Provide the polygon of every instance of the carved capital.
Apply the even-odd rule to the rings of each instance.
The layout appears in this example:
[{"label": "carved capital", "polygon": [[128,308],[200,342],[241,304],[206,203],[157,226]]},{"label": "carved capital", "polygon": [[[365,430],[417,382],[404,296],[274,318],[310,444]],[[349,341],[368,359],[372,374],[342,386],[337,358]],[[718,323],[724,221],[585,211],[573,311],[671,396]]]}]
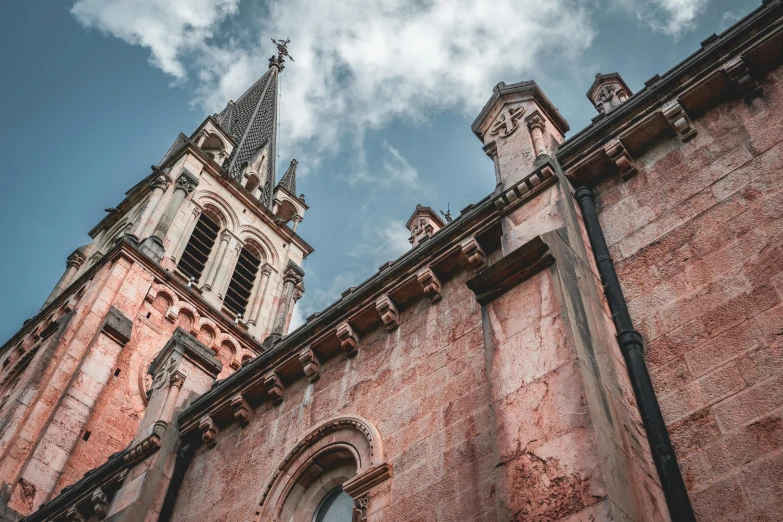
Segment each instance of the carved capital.
[{"label": "carved capital", "polygon": [[198,181],[193,179],[190,175],[184,172],[176,179],[176,189],[184,190],[187,193],[192,193],[195,189],[198,184]]},{"label": "carved capital", "polygon": [[380,296],[376,302],[376,308],[388,332],[391,331],[399,326],[399,314],[395,304],[387,294]]},{"label": "carved capital", "polygon": [[633,159],[620,140],[613,140],[605,145],[604,150],[612,162],[614,162],[618,169],[622,178],[626,180],[636,174],[637,170]]},{"label": "carved capital", "polygon": [[502,110],[496,122],[492,126],[490,130],[490,135],[498,135],[501,137],[506,137],[512,134],[518,127],[518,122],[522,117],[525,111],[523,105],[518,107],[510,107]]},{"label": "carved capital", "polygon": [[202,433],[202,440],[208,448],[212,448],[217,444],[218,428],[211,416],[206,415],[199,421],[199,428]]},{"label": "carved capital", "polygon": [[359,336],[354,330],[348,322],[344,322],[337,326],[336,332],[341,344],[343,351],[346,352],[349,357],[355,356],[358,350]]},{"label": "carved capital", "polygon": [[268,264],[264,264],[259,270],[260,274],[263,276],[270,276],[272,272],[272,267]]},{"label": "carved capital", "polygon": [[87,259],[81,252],[75,251],[69,255],[66,261],[66,267],[73,267],[77,269],[81,267]]},{"label": "carved capital", "polygon": [[220,238],[222,242],[226,242],[227,243],[231,240],[232,234],[227,230],[223,230],[220,235]]},{"label": "carved capital", "polygon": [[253,410],[243,396],[244,395],[238,394],[231,399],[230,404],[233,412],[233,416],[241,426],[245,426],[249,423],[253,416]]},{"label": "carved capital", "polygon": [[424,268],[417,273],[417,281],[421,284],[423,291],[432,304],[438,301],[442,298],[440,281],[431,268]]},{"label": "carved capital", "polygon": [[486,255],[474,236],[465,240],[461,244],[461,249],[463,253],[467,258],[470,265],[476,271],[480,271],[487,267]]},{"label": "carved capital", "polygon": [[750,76],[750,71],[743,57],[739,56],[728,62],[722,69],[726,72],[729,78],[745,99],[747,101],[761,94],[762,88],[760,84]]},{"label": "carved capital", "polygon": [[271,398],[274,404],[278,405],[283,401],[284,395],[284,386],[276,372],[272,372],[264,378],[264,385],[267,391],[267,395]]},{"label": "carved capital", "polygon": [[171,182],[171,180],[167,175],[161,174],[154,178],[150,183],[151,189],[160,189],[165,191]]},{"label": "carved capital", "polygon": [[192,215],[194,219],[198,219],[200,216],[202,212],[202,209],[196,206],[194,206],[192,211]]},{"label": "carved capital", "polygon": [[299,360],[303,367],[304,372],[307,376],[310,383],[315,382],[320,378],[320,362],[316,355],[310,347],[306,347],[299,353]]},{"label": "carved capital", "polygon": [[93,508],[94,513],[98,519],[103,519],[106,515],[108,508],[108,500],[105,494],[102,489],[98,488],[92,493],[90,498]]},{"label": "carved capital", "polygon": [[169,383],[170,387],[174,387],[181,388],[186,380],[186,376],[182,373],[178,371],[175,371],[170,374],[169,379]]},{"label": "carved capital", "polygon": [[295,302],[299,300],[303,295],[305,290],[303,285],[301,281],[295,285],[292,297]]},{"label": "carved capital", "polygon": [[99,252],[96,252],[90,259],[90,265],[93,265],[97,263],[103,257],[103,253]]},{"label": "carved capital", "polygon": [[301,283],[303,279],[303,273],[301,269],[296,264],[290,263],[285,269],[283,273],[283,278],[284,282],[291,282],[297,285]]},{"label": "carved capital", "polygon": [[353,506],[354,516],[353,520],[360,522],[366,522],[369,508],[369,495],[366,495],[355,500]]},{"label": "carved capital", "polygon": [[528,129],[532,132],[535,128],[543,132],[545,129],[545,121],[540,112],[536,110],[527,117],[525,119]]}]

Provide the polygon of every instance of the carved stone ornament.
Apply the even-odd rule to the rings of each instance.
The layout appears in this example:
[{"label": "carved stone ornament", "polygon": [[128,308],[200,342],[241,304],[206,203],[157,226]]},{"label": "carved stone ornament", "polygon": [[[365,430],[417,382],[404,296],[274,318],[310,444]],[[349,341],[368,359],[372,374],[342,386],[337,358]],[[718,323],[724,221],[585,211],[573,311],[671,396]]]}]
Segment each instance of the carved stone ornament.
[{"label": "carved stone ornament", "polygon": [[128,465],[132,465],[143,460],[159,449],[161,439],[167,426],[166,422],[161,420],[156,422],[153,426],[153,432],[147,437],[137,444],[125,455],[123,459]]},{"label": "carved stone ornament", "polygon": [[345,353],[350,357],[356,356],[359,341],[359,337],[348,322],[344,322],[337,326],[336,333],[340,341],[341,347]]},{"label": "carved stone ornament", "polygon": [[693,123],[678,101],[675,100],[663,106],[662,111],[663,116],[668,120],[683,142],[688,140],[695,136],[697,132]]},{"label": "carved stone ornament", "polygon": [[304,372],[307,376],[310,383],[315,382],[320,378],[320,362],[316,355],[310,347],[306,347],[299,353],[299,360],[303,367]]},{"label": "carved stone ornament", "polygon": [[176,181],[176,189],[180,189],[185,191],[186,193],[190,193],[194,191],[197,185],[191,178],[183,173],[183,174],[178,177]]},{"label": "carved stone ornament", "polygon": [[253,410],[244,397],[240,393],[231,399],[230,403],[233,413],[233,417],[241,426],[245,426],[252,420],[253,414]]},{"label": "carved stone ornament", "polygon": [[605,151],[612,162],[613,161],[616,165],[622,178],[626,180],[630,178],[637,173],[637,170],[633,159],[620,140],[613,140],[604,147]]},{"label": "carved stone ornament", "polygon": [[363,522],[367,521],[367,517],[369,506],[369,497],[370,496],[366,495],[354,501],[354,520],[358,520],[359,522]]},{"label": "carved stone ornament", "polygon": [[461,244],[461,249],[463,253],[467,258],[470,265],[476,271],[480,271],[487,267],[486,255],[474,236],[465,240]]},{"label": "carved stone ornament", "polygon": [[91,494],[91,500],[93,507],[93,511],[97,518],[101,519],[105,518],[108,508],[108,500],[105,494],[102,489],[98,488]]},{"label": "carved stone ornament", "polygon": [[388,295],[381,295],[376,302],[376,309],[380,315],[382,321],[388,331],[392,331],[399,326],[399,314],[395,304]]},{"label": "carved stone ornament", "polygon": [[212,448],[217,444],[218,428],[210,415],[206,415],[199,421],[199,428],[202,433],[202,440],[208,448]]},{"label": "carved stone ornament", "polygon": [[746,101],[756,97],[762,93],[762,86],[750,76],[750,71],[744,59],[740,56],[727,63],[724,68],[729,78],[741,93]]},{"label": "carved stone ornament", "polygon": [[231,239],[232,235],[229,231],[225,230],[224,229],[221,233],[220,238],[222,242],[224,242],[228,243]]},{"label": "carved stone ornament", "polygon": [[438,301],[442,298],[441,289],[441,283],[431,268],[424,268],[417,273],[417,281],[421,284],[424,293],[429,299],[431,304]]},{"label": "carved stone ornament", "polygon": [[169,379],[169,383],[170,387],[182,388],[183,385],[187,377],[182,373],[178,371],[175,371],[170,374]]},{"label": "carved stone ornament", "polygon": [[154,179],[149,185],[154,189],[160,189],[165,190],[170,184],[171,180],[168,176],[161,174]]},{"label": "carved stone ornament", "polygon": [[70,267],[72,266],[76,268],[80,268],[86,260],[86,258],[81,252],[75,251],[69,255],[66,261],[66,266]]},{"label": "carved stone ornament", "polygon": [[264,378],[264,385],[267,391],[267,394],[276,406],[283,402],[284,395],[284,386],[278,375],[274,371]]},{"label": "carved stone ornament", "polygon": [[506,137],[512,134],[518,127],[518,123],[525,111],[525,107],[519,106],[521,107],[510,107],[502,111],[496,123],[491,127],[490,132],[491,135],[498,135],[501,137]]}]

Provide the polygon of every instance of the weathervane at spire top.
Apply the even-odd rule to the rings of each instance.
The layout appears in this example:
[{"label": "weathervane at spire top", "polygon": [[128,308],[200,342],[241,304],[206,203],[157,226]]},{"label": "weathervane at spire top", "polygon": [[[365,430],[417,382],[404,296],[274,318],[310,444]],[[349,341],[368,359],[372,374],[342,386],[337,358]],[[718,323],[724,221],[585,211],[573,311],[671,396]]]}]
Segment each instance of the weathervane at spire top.
[{"label": "weathervane at spire top", "polygon": [[287,57],[291,59],[291,61],[295,61],[289,53],[287,48],[287,44],[290,43],[290,38],[284,40],[282,39],[278,40],[272,39],[270,40],[277,46],[278,54],[277,59],[282,62],[283,61],[283,57]]}]

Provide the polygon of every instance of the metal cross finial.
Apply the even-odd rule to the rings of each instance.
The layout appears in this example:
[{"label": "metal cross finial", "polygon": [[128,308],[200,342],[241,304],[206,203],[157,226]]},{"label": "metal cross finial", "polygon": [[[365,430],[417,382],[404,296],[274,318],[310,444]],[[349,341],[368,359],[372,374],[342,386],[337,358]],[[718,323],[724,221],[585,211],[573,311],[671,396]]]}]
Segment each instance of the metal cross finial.
[{"label": "metal cross finial", "polygon": [[292,62],[295,61],[289,53],[287,48],[287,44],[290,43],[290,38],[284,40],[282,39],[278,40],[272,39],[270,40],[277,46],[278,54],[278,60],[282,60],[284,56],[285,57],[290,58]]}]

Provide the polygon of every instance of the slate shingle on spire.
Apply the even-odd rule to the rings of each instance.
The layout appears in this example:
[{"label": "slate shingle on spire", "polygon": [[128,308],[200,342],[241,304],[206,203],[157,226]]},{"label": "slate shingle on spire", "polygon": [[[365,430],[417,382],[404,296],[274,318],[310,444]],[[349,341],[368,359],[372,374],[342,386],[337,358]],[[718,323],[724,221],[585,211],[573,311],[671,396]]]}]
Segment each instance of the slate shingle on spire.
[{"label": "slate shingle on spire", "polygon": [[298,162],[296,159],[292,159],[290,165],[281,179],[278,185],[281,186],[287,190],[293,195],[296,196],[296,169]]},{"label": "slate shingle on spire", "polygon": [[281,64],[271,61],[269,70],[244,93],[236,102],[230,101],[217,117],[218,124],[238,143],[232,153],[227,168],[227,177],[241,183],[243,169],[247,164],[261,149],[266,147],[266,172],[258,173],[265,176],[259,200],[269,208],[272,203],[272,189],[276,180],[275,162],[276,148],[276,132],[278,103],[278,76]]}]

